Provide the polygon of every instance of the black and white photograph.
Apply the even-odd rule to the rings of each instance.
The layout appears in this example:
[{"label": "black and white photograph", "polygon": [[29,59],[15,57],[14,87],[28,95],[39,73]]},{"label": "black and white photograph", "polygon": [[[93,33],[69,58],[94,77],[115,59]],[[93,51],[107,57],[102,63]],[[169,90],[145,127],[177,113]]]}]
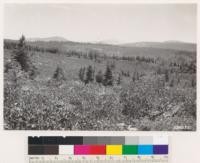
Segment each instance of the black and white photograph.
[{"label": "black and white photograph", "polygon": [[197,23],[197,5],[190,3],[184,4],[180,3],[164,4],[89,4],[28,3],[17,4],[9,3],[4,5],[3,55],[4,59],[4,109],[3,114],[5,130],[33,130],[112,131],[196,131],[196,91]]}]

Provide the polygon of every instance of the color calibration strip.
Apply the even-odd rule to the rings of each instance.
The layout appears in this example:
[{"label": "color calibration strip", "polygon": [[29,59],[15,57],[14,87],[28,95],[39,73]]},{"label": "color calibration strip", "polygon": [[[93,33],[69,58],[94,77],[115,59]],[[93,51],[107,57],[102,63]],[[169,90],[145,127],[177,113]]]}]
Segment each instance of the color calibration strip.
[{"label": "color calibration strip", "polygon": [[31,155],[168,155],[168,137],[151,137],[144,136],[140,137],[28,137],[28,154]]}]

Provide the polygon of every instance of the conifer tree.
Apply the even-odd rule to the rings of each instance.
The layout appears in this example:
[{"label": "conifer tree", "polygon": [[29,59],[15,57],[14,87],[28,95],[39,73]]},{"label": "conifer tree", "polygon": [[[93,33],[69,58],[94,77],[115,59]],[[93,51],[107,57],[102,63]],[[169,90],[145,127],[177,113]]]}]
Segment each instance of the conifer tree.
[{"label": "conifer tree", "polygon": [[89,66],[88,66],[86,74],[85,84],[89,84],[88,83],[93,81],[94,80],[93,77],[93,70],[91,65]]},{"label": "conifer tree", "polygon": [[17,48],[15,52],[14,50],[14,54],[13,59],[20,65],[21,69],[22,70],[28,73],[30,79],[31,77],[31,79],[35,78],[35,77],[38,72],[35,66],[32,64],[31,59],[28,53],[28,48],[26,44],[25,36],[23,34],[19,41],[17,45]]},{"label": "conifer tree", "polygon": [[83,83],[85,79],[84,80],[85,74],[85,66],[84,68],[80,68],[79,73],[79,78]]},{"label": "conifer tree", "polygon": [[113,85],[113,78],[111,69],[109,65],[108,64],[104,75],[104,84],[105,86],[109,86]]},{"label": "conifer tree", "polygon": [[22,36],[19,41],[17,47],[17,49],[15,53],[14,58],[20,65],[22,70],[25,70],[23,71],[28,72],[30,68],[30,60],[28,56],[27,50],[26,47],[25,38],[22,34]]},{"label": "conifer tree", "polygon": [[119,73],[117,81],[117,85],[120,85],[121,83],[121,75]]},{"label": "conifer tree", "polygon": [[60,80],[65,80],[65,78],[63,70],[61,67],[57,66],[57,67],[54,73],[53,78],[53,79]]},{"label": "conifer tree", "polygon": [[168,70],[165,70],[165,82],[169,82],[169,74]]},{"label": "conifer tree", "polygon": [[101,69],[97,74],[95,78],[96,78],[96,82],[98,83],[102,83],[103,81],[103,75]]}]

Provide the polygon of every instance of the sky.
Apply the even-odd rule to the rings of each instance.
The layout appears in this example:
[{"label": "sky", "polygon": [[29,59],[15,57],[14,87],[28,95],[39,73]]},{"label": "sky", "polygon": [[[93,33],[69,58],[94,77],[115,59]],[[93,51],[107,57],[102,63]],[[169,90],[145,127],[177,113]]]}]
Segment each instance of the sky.
[{"label": "sky", "polygon": [[6,4],[4,8],[4,38],[17,39],[23,34],[28,38],[37,37],[43,38],[44,37],[60,36],[72,41],[85,42],[112,41],[122,43],[148,41],[165,41],[174,40],[172,41],[196,42],[197,28],[197,8],[195,4]]}]

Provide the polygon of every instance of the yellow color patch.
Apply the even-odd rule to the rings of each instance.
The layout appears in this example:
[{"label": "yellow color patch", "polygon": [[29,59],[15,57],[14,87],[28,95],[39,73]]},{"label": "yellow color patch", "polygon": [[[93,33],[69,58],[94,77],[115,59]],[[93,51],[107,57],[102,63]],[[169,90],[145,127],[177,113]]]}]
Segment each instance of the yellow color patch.
[{"label": "yellow color patch", "polygon": [[122,145],[106,145],[106,155],[122,155]]}]

